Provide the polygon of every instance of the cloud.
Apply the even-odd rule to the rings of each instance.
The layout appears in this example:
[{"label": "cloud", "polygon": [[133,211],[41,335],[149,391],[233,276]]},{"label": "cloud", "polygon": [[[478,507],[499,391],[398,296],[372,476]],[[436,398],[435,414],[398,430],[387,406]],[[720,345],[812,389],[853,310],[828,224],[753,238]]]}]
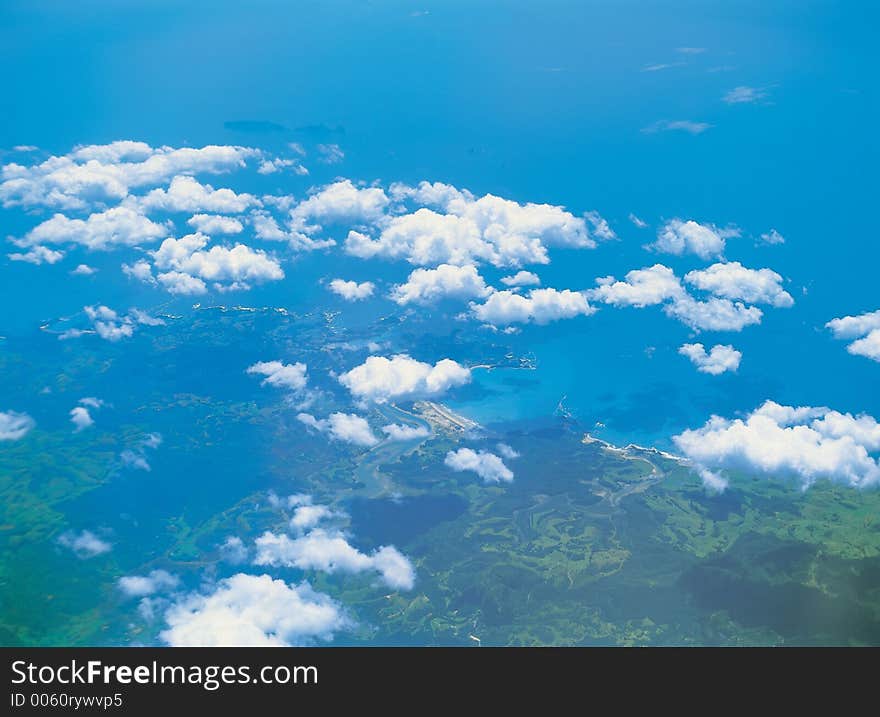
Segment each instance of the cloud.
[{"label": "cloud", "polygon": [[630,213],[628,217],[631,222],[638,228],[641,229],[645,228],[649,225],[633,213]]},{"label": "cloud", "polygon": [[601,240],[612,240],[617,238],[617,236],[608,223],[597,211],[589,211],[584,214],[584,217],[590,225],[590,231],[592,236]]},{"label": "cloud", "polygon": [[711,128],[711,124],[704,122],[697,122],[689,120],[675,120],[671,121],[663,120],[654,123],[642,129],[642,133],[651,134],[663,131],[681,131],[693,135],[699,135]]},{"label": "cloud", "polygon": [[400,354],[389,358],[378,356],[369,356],[364,363],[341,375],[338,380],[357,398],[381,402],[395,399],[438,396],[453,388],[469,383],[471,379],[471,373],[469,369],[450,359],[442,359],[433,365],[416,360],[405,354]]},{"label": "cloud", "polygon": [[127,597],[146,597],[167,589],[175,589],[179,584],[179,578],[162,569],[156,569],[145,575],[122,576],[117,582],[119,588]]},{"label": "cloud", "polygon": [[119,202],[129,195],[131,188],[159,185],[174,176],[204,173],[218,174],[243,167],[248,159],[262,154],[257,150],[231,146],[207,146],[199,149],[162,147],[154,148],[141,142],[119,141],[104,145],[92,145],[77,148],[67,155],[54,156],[37,165],[7,164],[0,169],[0,202],[5,206],[45,206],[66,209],[84,209],[95,204]]},{"label": "cloud", "polygon": [[862,337],[876,329],[880,329],[880,309],[855,316],[845,316],[840,318],[836,318],[826,323],[825,327],[830,329],[835,337],[839,339],[850,339]]},{"label": "cloud", "polygon": [[213,282],[216,290],[247,290],[252,282],[259,283],[284,279],[284,273],[278,261],[261,250],[255,250],[245,244],[237,244],[231,248],[215,245],[205,251],[210,238],[200,232],[177,239],[167,238],[152,255],[155,267],[164,273],[157,274],[157,278],[171,293],[203,293],[205,282]]},{"label": "cloud", "polygon": [[338,144],[319,144],[316,148],[319,154],[319,161],[325,164],[336,164],[342,161],[346,155]]},{"label": "cloud", "polygon": [[425,438],[431,435],[430,429],[424,426],[413,426],[398,424],[388,424],[382,427],[382,431],[387,435],[389,440],[396,441],[407,441]]},{"label": "cloud", "polygon": [[[270,241],[281,241],[288,242],[290,248],[295,251],[312,251],[333,246],[337,243],[333,239],[319,240],[314,239],[301,231],[290,228],[282,229],[275,218],[265,211],[253,211],[249,217],[254,230],[254,236],[259,239]],[[264,201],[268,201],[269,197],[264,197]],[[313,227],[315,232],[319,227]]]},{"label": "cloud", "polygon": [[581,316],[588,316],[596,311],[590,306],[584,293],[566,289],[561,291],[551,288],[546,289],[534,289],[526,296],[507,290],[494,293],[482,304],[470,303],[473,314],[480,320],[493,325],[506,325],[514,323],[528,323],[545,324],[553,321]]},{"label": "cloud", "polygon": [[[545,264],[549,262],[548,249],[552,247],[593,248],[597,244],[590,234],[585,219],[576,217],[562,207],[544,204],[522,204],[489,194],[477,199],[466,191],[448,185],[423,183],[416,187],[394,185],[391,192],[396,198],[431,205],[433,209],[422,207],[404,215],[388,217],[376,238],[357,232],[349,232],[344,249],[350,254],[363,258],[402,259],[419,266],[436,266],[440,264],[466,265],[487,262],[500,267],[519,267],[525,264]],[[603,235],[607,226],[598,215],[590,214],[591,220]]]},{"label": "cloud", "polygon": [[168,271],[160,274],[155,278],[169,293],[177,295],[201,295],[207,293],[208,289],[206,284],[201,278],[195,277],[183,272],[175,271]]},{"label": "cloud", "polygon": [[94,425],[94,421],[88,409],[99,409],[105,405],[103,401],[94,397],[85,397],[80,399],[79,405],[70,410],[70,421],[74,424],[76,433]]},{"label": "cloud", "polygon": [[520,286],[539,286],[541,283],[540,277],[536,274],[532,272],[522,270],[513,275],[503,277],[499,280],[507,286],[513,287]]},{"label": "cloud", "polygon": [[322,521],[335,517],[337,514],[326,506],[307,504],[297,506],[289,523],[291,529],[299,533],[306,531],[315,527]]},{"label": "cloud", "polygon": [[473,471],[487,483],[508,482],[513,480],[514,474],[503,462],[501,458],[494,454],[483,450],[475,451],[469,448],[461,448],[455,451],[448,452],[444,461],[445,465],[457,472],[466,471]]},{"label": "cloud", "polygon": [[133,336],[134,330],[134,322],[129,316],[121,316],[115,311],[104,305],[84,306],[84,312],[90,320],[96,333],[103,339],[113,342]]},{"label": "cloud", "polygon": [[785,238],[776,229],[772,229],[768,232],[760,234],[760,240],[767,244],[776,245],[785,243]]},{"label": "cloud", "polygon": [[256,555],[254,563],[258,565],[293,567],[303,570],[317,570],[331,574],[338,572],[349,573],[359,573],[370,570],[378,572],[384,583],[394,590],[411,590],[415,582],[415,572],[410,561],[393,546],[382,546],[368,555],[352,546],[341,532],[317,528],[295,539],[283,534],[265,533],[256,540]]},{"label": "cloud", "polygon": [[791,307],[794,303],[793,297],[781,287],[782,276],[768,268],[764,268],[756,270],[747,268],[738,262],[715,263],[706,269],[691,271],[685,275],[684,280],[691,285],[720,297],[731,299],[739,299],[752,304],[769,304],[775,307]]},{"label": "cloud", "polygon": [[302,505],[309,505],[313,504],[313,499],[311,495],[301,493],[297,494],[292,494],[285,497],[280,497],[272,491],[269,491],[267,497],[268,502],[271,507],[275,509],[281,509],[294,507]]},{"label": "cloud", "polygon": [[514,449],[510,446],[504,443],[498,443],[496,447],[498,451],[503,458],[512,459],[519,458],[521,454]]},{"label": "cloud", "polygon": [[188,225],[194,228],[196,232],[206,234],[211,236],[219,234],[229,235],[243,232],[243,226],[241,221],[233,217],[211,214],[200,213],[192,216],[187,222]]},{"label": "cloud", "polygon": [[866,357],[876,361],[880,361],[880,309],[873,312],[869,312],[855,316],[846,316],[830,320],[825,326],[830,329],[837,339],[856,339],[847,346],[847,351],[852,354]]},{"label": "cloud", "polygon": [[285,364],[280,361],[269,361],[265,362],[258,362],[245,369],[248,374],[262,375],[266,377],[260,384],[297,391],[304,389],[307,383],[307,368],[306,364],[299,362],[292,364]]},{"label": "cloud", "polygon": [[80,275],[87,276],[92,275],[98,272],[99,270],[86,264],[78,264],[70,273],[73,275]]},{"label": "cloud", "polygon": [[662,63],[650,64],[643,67],[641,71],[644,72],[655,72],[673,68],[678,67],[684,66],[686,64],[683,62],[673,62],[669,63]]},{"label": "cloud", "polygon": [[129,312],[129,317],[138,324],[148,326],[162,326],[166,325],[164,320],[161,318],[155,317],[144,311],[133,307]]},{"label": "cloud", "polygon": [[77,406],[70,410],[71,421],[74,425],[77,432],[81,431],[93,425],[94,421],[86,407],[82,406]]},{"label": "cloud", "polygon": [[228,188],[214,189],[211,185],[203,184],[191,176],[175,176],[167,189],[157,188],[132,202],[146,212],[159,210],[169,212],[212,212],[224,214],[239,214],[254,206],[261,206],[261,202],[251,194],[239,194]]},{"label": "cloud", "polygon": [[78,558],[83,559],[87,559],[108,552],[112,549],[112,545],[108,542],[98,537],[92,532],[88,530],[83,530],[78,533],[73,531],[68,531],[60,535],[58,539],[59,544],[73,551]]},{"label": "cloud", "polygon": [[274,159],[264,159],[260,164],[257,170],[259,174],[267,175],[276,173],[285,169],[289,169],[295,174],[302,176],[309,175],[308,169],[297,161],[290,159],[276,158]]},{"label": "cloud", "polygon": [[[165,323],[162,319],[153,317],[147,313],[133,307],[127,315],[122,315],[104,305],[95,305],[93,306],[86,306],[82,309],[92,325],[93,332],[104,339],[113,342],[132,336],[137,325],[154,326],[164,325]],[[74,338],[90,332],[85,330],[71,329],[59,335],[59,339]]]},{"label": "cloud", "polygon": [[596,280],[599,286],[589,292],[590,298],[610,305],[643,307],[662,303],[668,300],[680,297],[685,293],[678,278],[670,268],[660,264],[656,264],[651,267],[629,271],[625,276],[625,281],[618,281],[612,276],[603,277]]},{"label": "cloud", "polygon": [[685,431],[673,438],[676,445],[703,473],[704,481],[715,489],[723,489],[729,483],[723,472],[738,471],[796,480],[804,490],[820,478],[863,489],[880,482],[880,465],[872,455],[880,450],[880,426],[874,418],[863,414],[855,416],[821,407],[791,407],[768,401],[742,419],[728,419],[713,415],[701,428]]},{"label": "cloud", "polygon": [[374,283],[367,281],[360,283],[353,281],[348,281],[337,278],[331,281],[328,286],[331,291],[348,301],[357,301],[366,299],[373,295],[375,287]]},{"label": "cloud", "polygon": [[121,451],[120,458],[124,465],[135,469],[142,470],[147,472],[151,471],[151,466],[144,455],[130,449]]},{"label": "cloud", "polygon": [[123,273],[130,277],[146,283],[155,283],[156,280],[152,272],[152,267],[147,260],[141,259],[130,265],[125,263],[121,265]]},{"label": "cloud", "polygon": [[62,214],[57,214],[38,225],[15,243],[23,247],[50,244],[69,244],[80,245],[92,250],[105,250],[118,246],[134,246],[139,244],[152,242],[167,235],[167,226],[156,223],[131,208],[120,206],[97,213],[90,214],[87,219],[72,219]]},{"label": "cloud", "polygon": [[767,97],[767,92],[763,89],[746,86],[738,86],[724,94],[723,101],[728,104],[734,104],[757,103]]},{"label": "cloud", "polygon": [[718,292],[723,296],[711,296],[704,300],[697,299],[686,292],[679,279],[671,269],[661,264],[628,272],[622,282],[612,276],[597,278],[598,287],[588,292],[590,299],[617,306],[641,307],[663,304],[665,313],[696,330],[739,331],[746,326],[760,323],[763,313],[760,309],[726,297],[741,297],[787,307],[793,300],[779,285],[781,277],[768,269],[756,270],[747,269],[735,262],[730,264],[717,264],[705,270],[690,272],[685,278],[700,289]]},{"label": "cloud", "polygon": [[172,646],[208,647],[225,646],[293,646],[310,644],[317,640],[331,640],[335,633],[350,626],[341,606],[327,595],[314,591],[308,583],[288,584],[264,574],[259,576],[239,573],[221,581],[210,594],[191,594],[170,607],[164,615],[169,628],[161,632],[160,639]]},{"label": "cloud", "polygon": [[474,195],[467,190],[458,189],[452,185],[440,182],[432,182],[423,181],[414,187],[403,183],[393,183],[389,190],[394,199],[402,202],[410,200],[419,205],[442,209],[447,207],[454,203],[465,203],[474,201]]},{"label": "cloud", "polygon": [[358,187],[350,180],[344,179],[322,188],[294,207],[290,213],[292,229],[310,234],[320,231],[325,224],[343,224],[364,225],[376,222],[382,218],[390,200],[382,188],[376,187]]},{"label": "cloud", "polygon": [[120,459],[123,465],[132,468],[149,472],[151,471],[151,467],[146,457],[146,449],[156,449],[162,442],[162,438],[160,434],[156,433],[148,434],[142,439],[134,447],[123,450],[120,455]]},{"label": "cloud", "polygon": [[394,287],[391,294],[391,299],[402,306],[412,303],[426,305],[448,298],[463,299],[485,297],[492,291],[487,285],[474,266],[470,265],[458,266],[450,264],[442,264],[433,269],[417,269],[410,273],[406,283]]},{"label": "cloud", "polygon": [[44,263],[54,264],[61,260],[64,256],[63,252],[52,250],[46,247],[38,245],[28,251],[23,253],[19,252],[11,253],[7,255],[10,260],[15,261],[29,263],[36,265],[40,265]]},{"label": "cloud", "polygon": [[714,345],[707,354],[703,343],[683,344],[679,349],[680,354],[687,357],[696,366],[698,371],[714,375],[719,375],[728,371],[737,371],[743,354],[730,345]]},{"label": "cloud", "polygon": [[375,445],[380,441],[372,432],[368,423],[364,418],[354,414],[348,414],[337,412],[332,414],[326,419],[316,419],[313,415],[306,413],[298,413],[297,420],[312,428],[328,435],[331,439],[353,444],[359,446],[370,447]]},{"label": "cloud", "polygon": [[726,239],[739,235],[736,230],[720,230],[714,227],[700,224],[692,220],[684,221],[677,219],[671,219],[658,231],[657,240],[648,247],[659,252],[677,255],[694,254],[705,260],[719,256],[724,252]]},{"label": "cloud", "polygon": [[0,411],[0,441],[11,441],[20,440],[36,425],[34,419],[27,414],[13,411]]},{"label": "cloud", "polygon": [[249,557],[249,552],[240,537],[234,536],[228,536],[224,542],[220,547],[220,551],[222,559],[233,564],[239,564],[247,561]]},{"label": "cloud", "polygon": [[859,355],[880,362],[880,329],[875,329],[866,336],[853,342],[847,347],[847,351],[854,355]]},{"label": "cloud", "polygon": [[741,331],[744,327],[760,323],[763,315],[761,309],[723,298],[711,297],[703,302],[688,295],[685,295],[666,305],[663,310],[668,315],[681,321],[695,330],[722,331]]}]

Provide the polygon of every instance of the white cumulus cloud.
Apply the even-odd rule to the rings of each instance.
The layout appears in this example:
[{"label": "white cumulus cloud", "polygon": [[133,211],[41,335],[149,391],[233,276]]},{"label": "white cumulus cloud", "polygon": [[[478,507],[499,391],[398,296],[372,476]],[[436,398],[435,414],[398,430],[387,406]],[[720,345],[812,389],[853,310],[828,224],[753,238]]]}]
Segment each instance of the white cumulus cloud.
[{"label": "white cumulus cloud", "polygon": [[431,435],[430,429],[425,426],[412,426],[400,424],[388,424],[382,427],[383,432],[387,435],[389,440],[396,441],[407,441],[425,438]]},{"label": "white cumulus cloud", "polygon": [[731,299],[737,299],[753,304],[769,304],[776,307],[791,307],[794,301],[790,294],[782,288],[782,276],[768,268],[752,269],[744,267],[740,262],[715,263],[705,269],[692,271],[685,275],[684,280],[691,285],[720,297]]},{"label": "white cumulus cloud", "polygon": [[[405,260],[415,265],[434,266],[445,263],[459,265],[487,262],[500,267],[516,267],[532,263],[545,264],[549,262],[548,249],[552,247],[592,248],[596,245],[584,218],[576,217],[562,207],[543,204],[522,204],[492,195],[486,195],[478,199],[469,192],[448,185],[423,183],[416,187],[393,185],[392,192],[396,198],[428,204],[408,213],[388,218],[376,238],[357,232],[350,233],[345,244],[346,252],[364,258],[374,257]],[[610,231],[599,215],[591,214],[589,219],[601,239]]]},{"label": "white cumulus cloud", "polygon": [[686,294],[665,306],[664,311],[670,316],[679,320],[695,330],[716,331],[741,331],[744,327],[760,323],[764,313],[757,307],[747,306],[741,302],[734,302],[728,299],[712,297],[704,301],[697,300]]},{"label": "white cumulus cloud", "polygon": [[493,325],[506,325],[514,323],[529,323],[544,324],[558,320],[590,315],[596,311],[589,303],[584,292],[547,288],[531,290],[527,296],[508,290],[495,292],[482,304],[470,303],[473,314],[480,320]]},{"label": "white cumulus cloud", "polygon": [[205,282],[213,282],[217,290],[248,289],[251,284],[284,279],[284,273],[278,260],[262,251],[238,243],[232,248],[216,245],[205,250],[210,238],[200,232],[177,239],[166,238],[157,250],[151,253],[155,267],[162,272],[156,278],[174,293],[202,293]]},{"label": "white cumulus cloud", "polygon": [[371,282],[367,281],[360,283],[337,278],[329,282],[328,286],[330,291],[338,295],[348,301],[357,301],[366,299],[373,295],[376,286]]},{"label": "white cumulus cloud", "polygon": [[525,270],[522,270],[514,274],[500,278],[501,283],[511,287],[520,286],[539,286],[541,283],[540,277],[536,274]]},{"label": "white cumulus cloud", "polygon": [[385,585],[398,590],[411,590],[415,582],[415,572],[410,561],[393,546],[381,546],[370,554],[364,553],[352,546],[341,532],[316,528],[301,536],[293,538],[287,535],[266,532],[256,540],[256,555],[254,563],[258,565],[293,567],[303,570],[317,570],[331,574],[336,572],[359,573],[370,570],[378,572]]},{"label": "white cumulus cloud", "polygon": [[249,374],[266,376],[260,384],[297,391],[304,389],[307,383],[307,365],[300,362],[285,364],[280,361],[266,361],[254,363],[245,370]]},{"label": "white cumulus cloud", "polygon": [[172,646],[204,647],[233,646],[247,647],[294,646],[310,644],[318,640],[331,640],[335,633],[351,625],[341,606],[325,594],[316,592],[308,583],[288,584],[264,574],[258,576],[239,573],[221,581],[209,594],[193,593],[173,604],[164,614],[168,627],[159,635],[163,641]]},{"label": "white cumulus cloud", "polygon": [[193,215],[186,223],[198,232],[211,236],[219,234],[228,235],[241,233],[243,230],[243,224],[239,219],[232,217],[214,214],[199,213]]},{"label": "white cumulus cloud", "polygon": [[464,299],[485,297],[492,292],[473,265],[460,266],[449,264],[442,264],[432,269],[417,269],[412,272],[405,283],[394,287],[390,297],[399,305],[416,304],[430,304],[446,298]]},{"label": "white cumulus cloud", "polygon": [[675,255],[694,254],[703,259],[708,259],[719,256],[724,252],[726,239],[739,234],[734,230],[722,230],[715,227],[700,224],[694,220],[683,221],[679,219],[672,219],[659,229],[656,242],[648,246],[656,251]]},{"label": "white cumulus cloud", "polygon": [[804,490],[818,480],[825,479],[851,486],[863,488],[875,485],[880,479],[880,467],[874,454],[880,451],[880,424],[871,416],[842,413],[823,407],[792,407],[768,401],[744,418],[728,419],[714,415],[700,428],[683,432],[673,439],[680,451],[696,465],[710,488],[723,489],[728,483],[725,471],[741,471],[774,477],[795,479]]},{"label": "white cumulus cloud", "polygon": [[119,315],[115,310],[103,305],[85,306],[83,310],[91,322],[96,333],[103,339],[113,342],[133,336],[135,323],[131,317]]},{"label": "white cumulus cloud", "polygon": [[728,371],[737,371],[743,354],[730,345],[715,345],[707,352],[702,343],[690,343],[682,345],[679,349],[679,353],[686,357],[696,366],[698,371],[714,375],[719,375]]},{"label": "white cumulus cloud", "polygon": [[303,424],[328,435],[332,439],[364,447],[371,447],[378,443],[379,439],[374,435],[366,419],[355,414],[347,414],[339,412],[334,412],[326,419],[318,419],[309,413],[299,413],[296,418]]},{"label": "white cumulus cloud", "polygon": [[859,355],[880,362],[880,329],[875,329],[866,336],[853,342],[847,347],[847,351],[854,355]]},{"label": "white cumulus cloud", "polygon": [[826,324],[837,339],[856,339],[847,345],[847,351],[854,355],[859,355],[880,362],[880,310],[855,316],[847,316],[833,319]]},{"label": "white cumulus cloud", "polygon": [[175,176],[167,189],[157,188],[142,197],[132,200],[133,204],[148,213],[152,211],[181,212],[197,213],[202,212],[211,212],[225,214],[239,214],[254,206],[261,206],[261,202],[251,194],[239,194],[228,188],[215,189],[210,185],[201,183],[191,176]]},{"label": "white cumulus cloud", "polygon": [[880,329],[880,310],[865,313],[854,316],[847,316],[833,319],[826,324],[826,327],[830,329],[836,338],[841,339],[852,339],[865,336],[872,331],[876,329]]},{"label": "white cumulus cloud", "polygon": [[322,188],[295,206],[290,213],[292,228],[311,234],[321,230],[325,224],[338,224],[363,225],[374,223],[381,219],[390,201],[384,190],[378,187],[358,187],[350,179],[344,179]]},{"label": "white cumulus cloud", "polygon": [[132,575],[119,578],[117,584],[122,593],[129,597],[146,597],[165,590],[176,588],[179,584],[179,578],[162,569],[156,569],[145,575]]},{"label": "white cumulus cloud", "polygon": [[315,527],[321,522],[336,516],[336,513],[326,506],[322,505],[305,504],[296,507],[289,523],[291,529],[298,533],[302,533]]},{"label": "white cumulus cloud", "polygon": [[43,246],[38,245],[25,252],[14,252],[7,255],[10,260],[38,265],[45,264],[54,264],[61,260],[64,256],[63,252],[50,249]]},{"label": "white cumulus cloud", "polygon": [[58,539],[59,544],[73,551],[76,556],[81,559],[87,559],[108,552],[112,549],[112,545],[108,542],[100,538],[92,532],[88,530],[83,530],[79,532],[69,531],[61,534]]},{"label": "white cumulus cloud", "polygon": [[21,439],[35,426],[35,422],[32,417],[25,413],[21,413],[14,411],[0,411],[0,441],[13,441]]},{"label": "white cumulus cloud", "polygon": [[87,408],[83,406],[77,406],[70,410],[70,420],[74,425],[77,432],[81,431],[93,425],[94,421]]},{"label": "white cumulus cloud", "polygon": [[490,452],[482,450],[478,451],[468,448],[461,448],[455,451],[448,452],[443,463],[455,471],[473,471],[487,483],[509,482],[513,480],[514,474],[504,463],[500,457]]},{"label": "white cumulus cloud", "polygon": [[12,163],[0,168],[0,202],[5,206],[45,206],[66,209],[84,209],[92,205],[115,203],[124,199],[132,188],[159,185],[174,176],[204,173],[218,174],[243,167],[248,159],[261,155],[257,149],[229,146],[209,146],[198,148],[151,147],[145,143],[125,140],[103,145],[80,146],[66,155],[52,157],[38,164],[28,166]]},{"label": "white cumulus cloud", "polygon": [[469,383],[471,379],[471,373],[469,369],[450,359],[443,359],[434,364],[419,361],[405,354],[400,354],[389,358],[378,356],[371,356],[362,364],[341,375],[338,380],[356,397],[381,402],[402,398],[431,397],[438,396],[453,388]]},{"label": "white cumulus cloud", "polygon": [[678,278],[671,269],[661,264],[656,264],[650,267],[629,271],[621,282],[611,275],[596,279],[598,287],[589,292],[590,298],[610,305],[643,307],[662,303],[668,300],[680,297],[685,293]]},{"label": "white cumulus cloud", "polygon": [[15,243],[25,247],[37,245],[56,244],[69,244],[80,245],[92,250],[105,250],[118,246],[133,246],[143,243],[149,243],[167,235],[167,226],[152,221],[142,214],[128,207],[120,206],[101,212],[90,214],[86,219],[70,218],[62,214],[57,214],[38,225]]}]

